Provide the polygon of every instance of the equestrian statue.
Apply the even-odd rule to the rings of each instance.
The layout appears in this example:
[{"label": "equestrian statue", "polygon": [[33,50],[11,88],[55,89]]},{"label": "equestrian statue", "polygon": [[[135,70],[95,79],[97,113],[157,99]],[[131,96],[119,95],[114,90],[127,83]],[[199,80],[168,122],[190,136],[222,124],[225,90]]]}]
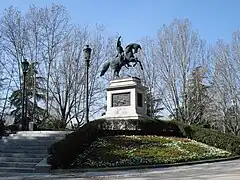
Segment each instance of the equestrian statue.
[{"label": "equestrian statue", "polygon": [[[127,68],[131,67],[135,67],[137,63],[139,63],[142,70],[143,70],[143,67],[141,61],[139,61],[137,57],[134,56],[134,54],[138,53],[138,49],[142,49],[140,45],[136,43],[132,43],[126,46],[125,50],[123,50],[120,39],[121,39],[121,35],[118,39],[117,44],[117,55],[113,59],[108,61],[103,64],[102,70],[100,76],[103,76],[105,73],[109,68],[110,66],[113,71],[113,78],[119,78],[119,73],[122,67],[124,66]],[[129,64],[132,62],[133,64],[134,62],[133,66]]]}]

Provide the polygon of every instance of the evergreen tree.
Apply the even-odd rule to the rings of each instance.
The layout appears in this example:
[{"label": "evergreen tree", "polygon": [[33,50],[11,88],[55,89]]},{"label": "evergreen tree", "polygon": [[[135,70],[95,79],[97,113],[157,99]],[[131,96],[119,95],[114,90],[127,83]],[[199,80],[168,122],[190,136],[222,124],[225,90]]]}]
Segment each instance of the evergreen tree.
[{"label": "evergreen tree", "polygon": [[225,132],[233,134],[237,136],[239,135],[240,130],[239,126],[240,128],[240,113],[239,104],[238,106],[239,102],[236,100],[232,100],[232,101],[231,105],[227,108],[225,115]]},{"label": "evergreen tree", "polygon": [[[36,67],[36,63],[30,63],[29,68],[29,69],[26,74],[26,80],[25,78],[26,84],[25,83],[26,97],[26,102],[25,106],[27,107],[26,110],[27,118],[31,121],[36,120],[36,123],[37,122],[41,121],[42,115],[43,115],[45,111],[39,104],[40,103],[44,103],[45,101],[45,94],[46,90],[42,86],[44,79],[43,77],[37,76],[38,73],[35,67]],[[22,95],[23,91],[22,89],[23,85],[21,85],[21,88],[17,90],[13,91],[10,97],[10,104],[16,108],[10,112],[15,118],[15,123],[16,123],[20,122],[22,115],[22,104],[23,106],[22,99]]]},{"label": "evergreen tree", "polygon": [[169,117],[171,118],[176,117],[183,117],[180,119],[176,119],[188,124],[202,124],[206,123],[204,118],[204,114],[208,104],[210,102],[210,98],[208,96],[208,90],[209,86],[206,85],[204,81],[206,78],[205,73],[206,75],[206,71],[202,66],[198,66],[200,67],[197,67],[192,71],[190,76],[188,80],[186,94],[182,95],[185,97],[182,99],[186,99],[185,107],[184,108],[181,104],[180,108],[174,110],[173,115],[172,113]]},{"label": "evergreen tree", "polygon": [[198,66],[200,67],[197,67],[192,71],[190,79],[188,81],[188,85],[187,92],[186,97],[187,95],[187,108],[185,113],[187,114],[187,120],[189,124],[194,124],[192,123],[200,124],[204,122],[204,112],[209,101],[208,94],[208,90],[209,86],[207,86],[204,82],[204,81],[206,78],[205,73],[206,75],[206,71],[202,66]]}]

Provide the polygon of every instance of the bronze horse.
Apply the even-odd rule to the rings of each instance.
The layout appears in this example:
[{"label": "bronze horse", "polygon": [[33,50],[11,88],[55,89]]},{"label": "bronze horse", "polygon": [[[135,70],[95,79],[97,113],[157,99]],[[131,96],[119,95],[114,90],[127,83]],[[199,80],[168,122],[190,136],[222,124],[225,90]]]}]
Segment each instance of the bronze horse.
[{"label": "bronze horse", "polygon": [[140,45],[136,43],[132,43],[126,46],[125,50],[123,51],[120,40],[121,36],[118,39],[117,48],[118,52],[117,56],[113,59],[104,63],[102,69],[100,76],[103,76],[110,66],[112,70],[113,68],[114,73],[113,74],[114,78],[117,77],[119,77],[119,73],[122,67],[124,66],[128,68],[128,67],[132,67],[129,63],[131,62],[136,63],[132,66],[135,67],[137,63],[139,63],[142,70],[143,70],[143,67],[141,61],[138,60],[138,58],[134,57],[134,54],[138,52],[138,49],[142,49]]}]

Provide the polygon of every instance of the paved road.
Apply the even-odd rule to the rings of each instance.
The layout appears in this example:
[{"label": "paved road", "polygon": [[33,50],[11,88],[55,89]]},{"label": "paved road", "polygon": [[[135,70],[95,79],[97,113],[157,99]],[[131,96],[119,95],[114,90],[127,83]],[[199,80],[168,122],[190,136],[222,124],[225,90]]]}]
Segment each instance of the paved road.
[{"label": "paved road", "polygon": [[43,174],[33,175],[27,174],[23,175],[15,175],[11,174],[11,176],[7,177],[0,173],[0,180],[82,180],[86,179],[93,180],[127,180],[125,179],[132,180],[191,180],[240,180],[240,160],[229,161],[212,163],[200,164],[196,165],[175,167],[165,168],[161,168],[138,170],[133,170],[109,172],[98,172],[76,173],[54,174]]}]

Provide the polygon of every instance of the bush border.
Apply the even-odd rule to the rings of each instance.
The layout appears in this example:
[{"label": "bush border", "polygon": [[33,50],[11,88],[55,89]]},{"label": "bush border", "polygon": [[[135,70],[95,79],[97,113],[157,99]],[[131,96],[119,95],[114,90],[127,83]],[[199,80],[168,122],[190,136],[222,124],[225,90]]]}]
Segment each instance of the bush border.
[{"label": "bush border", "polygon": [[223,158],[213,159],[203,160],[184,162],[179,163],[163,164],[146,165],[132,166],[113,167],[101,168],[92,168],[66,169],[56,169],[49,171],[52,173],[61,173],[78,172],[98,172],[117,171],[130,170],[139,169],[158,168],[164,168],[177,167],[184,166],[201,164],[208,163],[222,162],[227,161],[231,161],[240,159],[240,156],[234,156],[232,157]]}]

